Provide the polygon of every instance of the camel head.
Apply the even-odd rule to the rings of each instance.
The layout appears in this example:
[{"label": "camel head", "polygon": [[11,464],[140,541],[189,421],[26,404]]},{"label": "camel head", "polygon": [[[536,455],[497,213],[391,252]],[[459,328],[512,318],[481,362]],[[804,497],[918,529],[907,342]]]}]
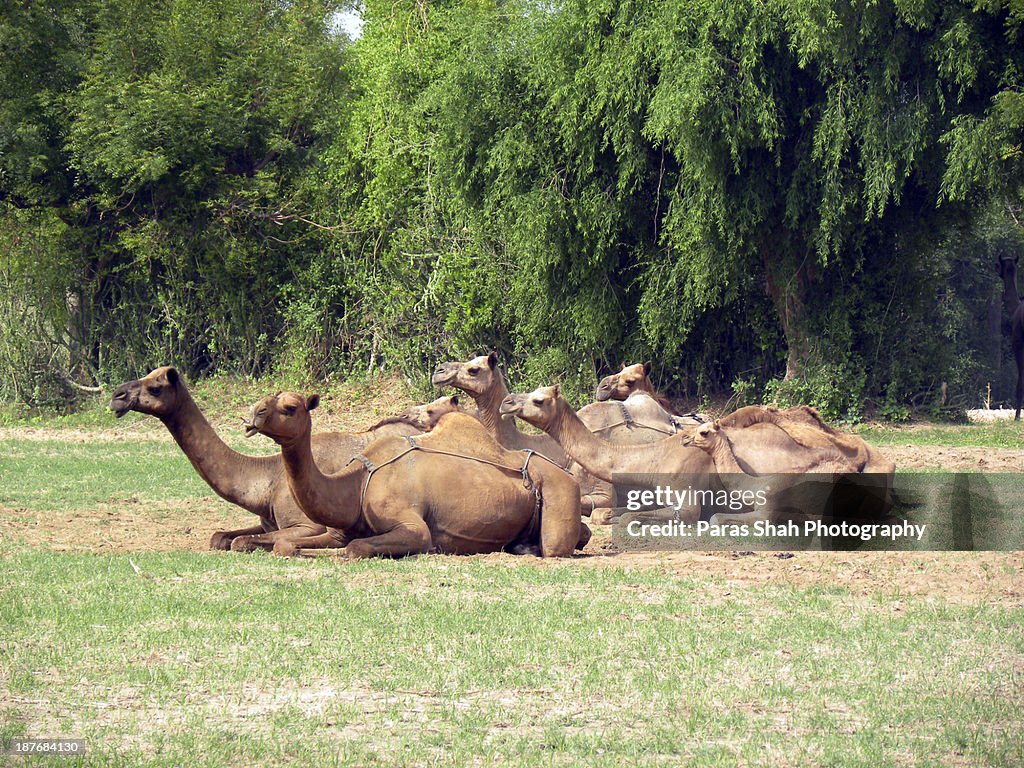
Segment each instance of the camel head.
[{"label": "camel head", "polygon": [[493,352],[489,355],[476,357],[466,362],[449,362],[440,364],[430,379],[435,386],[450,386],[459,389],[476,398],[491,390],[495,383],[501,380],[501,375],[497,365],[497,354]]},{"label": "camel head", "polygon": [[461,410],[458,395],[439,398],[429,403],[410,407],[398,416],[398,420],[412,425],[425,432],[431,431],[437,424],[441,417],[448,413]]},{"label": "camel head", "polygon": [[706,451],[710,451],[721,436],[721,428],[717,421],[703,423],[690,433],[688,441],[689,444],[702,449]]},{"label": "camel head", "polygon": [[619,373],[605,377],[599,384],[596,393],[596,400],[605,401],[610,399],[625,400],[633,393],[639,391],[654,391],[648,377],[651,369],[651,362],[646,362],[641,364],[625,365]]},{"label": "camel head", "polygon": [[281,445],[290,445],[300,441],[303,437],[308,438],[311,431],[311,419],[310,412],[319,405],[320,397],[315,394],[307,397],[291,392],[282,392],[274,395],[266,397],[255,404],[243,422],[246,437],[251,437],[258,433],[266,435]]},{"label": "camel head", "polygon": [[559,385],[540,387],[529,393],[514,393],[507,396],[502,402],[499,409],[502,416],[515,416],[542,430],[547,431],[556,418],[560,396]]},{"label": "camel head", "polygon": [[177,370],[171,366],[165,366],[154,370],[142,379],[126,382],[118,386],[114,392],[109,407],[118,418],[133,410],[144,414],[165,418],[172,416],[187,398],[185,386]]},{"label": "camel head", "polygon": [[1015,279],[1017,266],[1019,259],[1019,255],[1013,256],[1007,255],[1003,255],[999,257],[996,267],[999,275],[1002,279]]}]

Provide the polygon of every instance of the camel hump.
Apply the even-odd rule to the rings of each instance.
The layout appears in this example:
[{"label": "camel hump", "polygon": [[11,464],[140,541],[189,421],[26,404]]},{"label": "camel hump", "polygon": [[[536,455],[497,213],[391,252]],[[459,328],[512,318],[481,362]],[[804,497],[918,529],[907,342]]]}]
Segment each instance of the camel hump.
[{"label": "camel hump", "polygon": [[832,435],[840,434],[839,431],[827,423],[816,409],[807,405],[798,405],[788,409],[784,413],[797,420],[807,423],[808,425],[816,427]]},{"label": "camel hump", "polygon": [[469,414],[461,412],[453,412],[442,416],[434,430],[416,441],[425,448],[433,448],[471,458],[477,458],[508,465],[521,464],[520,452],[508,451],[499,444],[478,419]]}]

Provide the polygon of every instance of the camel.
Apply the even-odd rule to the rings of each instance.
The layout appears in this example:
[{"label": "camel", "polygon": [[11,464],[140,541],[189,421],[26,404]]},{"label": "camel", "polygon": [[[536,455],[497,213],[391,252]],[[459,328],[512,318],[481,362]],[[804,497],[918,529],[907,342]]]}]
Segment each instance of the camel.
[{"label": "camel", "polygon": [[[631,446],[609,443],[590,431],[560,394],[558,385],[539,388],[533,392],[509,395],[501,404],[500,413],[516,416],[551,435],[580,464],[595,476],[611,482],[618,476],[685,476],[699,483],[701,478],[708,478],[716,470],[711,454],[692,444],[692,436],[686,434],[666,438],[658,442]],[[791,437],[786,430],[770,422],[763,422],[739,429],[724,429],[731,442],[737,466],[747,475],[771,475],[822,470],[830,473],[832,465],[846,461],[839,449],[827,444],[810,451]]]},{"label": "camel", "polygon": [[1004,305],[1010,318],[1011,342],[1018,373],[1015,394],[1015,420],[1019,421],[1024,397],[1024,302],[1021,302],[1017,289],[1016,278],[1016,272],[1019,256],[1001,256],[997,266],[997,270],[1004,283],[1004,290],[1003,295]]},{"label": "camel", "polygon": [[[288,487],[281,456],[249,456],[234,451],[221,440],[193,400],[181,376],[174,367],[160,367],[141,379],[122,383],[114,392],[109,408],[120,418],[130,411],[156,416],[163,422],[199,474],[221,498],[259,516],[261,524],[240,529],[214,532],[210,542],[211,549],[249,551],[259,547],[291,550],[286,541],[322,537],[327,533],[325,527],[310,520],[297,505]],[[429,424],[429,410],[439,411],[444,407],[436,402],[410,410],[406,419],[356,434],[332,433],[317,435],[313,442],[314,456],[327,471],[336,471],[376,437],[384,435],[414,435],[423,432],[415,423]]]},{"label": "camel", "polygon": [[720,419],[718,423],[720,427],[738,429],[761,423],[772,423],[786,431],[795,441],[809,449],[828,447],[836,448],[852,466],[851,471],[875,474],[888,478],[891,487],[896,465],[858,436],[838,430],[826,423],[815,409],[805,405],[800,405],[782,410],[768,406],[746,406]]},{"label": "camel", "polygon": [[509,392],[497,363],[497,354],[493,352],[486,356],[478,356],[464,363],[456,362],[443,363],[436,369],[431,380],[435,386],[451,386],[469,394],[475,401],[479,420],[498,443],[508,450],[533,450],[567,469],[575,476],[581,487],[581,514],[591,516],[596,509],[608,509],[615,506],[615,490],[610,484],[597,480],[579,468],[572,466],[572,461],[559,444],[546,435],[530,435],[520,432],[513,419],[503,419],[499,412],[500,405]]},{"label": "camel", "polygon": [[596,392],[596,400],[602,402],[610,399],[619,400],[625,400],[635,392],[645,392],[654,399],[667,411],[673,415],[680,415],[673,410],[667,398],[656,391],[649,377],[653,363],[649,361],[641,364],[623,365],[619,373],[607,376],[599,382]]},{"label": "camel", "polygon": [[437,423],[441,417],[448,413],[462,410],[457,396],[440,397],[429,403],[409,407],[404,411],[396,416],[386,417],[370,427],[368,431],[374,431],[390,424],[406,423],[424,432],[430,432]]},{"label": "camel", "polygon": [[606,376],[599,382],[595,396],[598,402],[613,400],[624,401],[639,393],[645,393],[656,401],[659,406],[672,417],[677,428],[703,423],[708,420],[704,415],[692,412],[683,415],[677,411],[666,397],[655,389],[649,377],[652,363],[649,361],[641,364],[623,365],[619,373]]},{"label": "camel", "polygon": [[717,479],[731,493],[764,499],[764,504],[747,513],[717,513],[710,518],[713,525],[743,524],[759,520],[777,521],[782,518],[806,518],[810,515],[820,517],[822,511],[827,510],[832,487],[841,476],[857,472],[849,461],[833,452],[809,449],[803,465],[795,467],[783,474],[753,475],[746,473],[737,461],[731,440],[718,422],[702,424],[693,431],[691,444],[709,454],[713,461]]},{"label": "camel", "polygon": [[578,485],[570,475],[538,454],[504,450],[477,419],[464,413],[445,414],[431,433],[417,438],[388,437],[377,439],[337,473],[324,474],[317,464],[311,445],[311,414],[320,399],[287,392],[265,398],[253,406],[245,426],[247,437],[261,432],[279,444],[291,492],[310,519],[340,532],[346,557],[401,556],[434,551],[453,554],[487,553],[539,539],[540,554],[545,557],[566,557],[589,540],[589,529],[580,523]]}]

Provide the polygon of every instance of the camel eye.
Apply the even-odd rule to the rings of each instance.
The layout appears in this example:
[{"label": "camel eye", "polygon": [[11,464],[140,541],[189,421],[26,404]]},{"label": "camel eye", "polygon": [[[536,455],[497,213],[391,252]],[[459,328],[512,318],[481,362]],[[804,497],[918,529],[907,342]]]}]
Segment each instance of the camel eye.
[{"label": "camel eye", "polygon": [[636,383],[636,379],[629,379],[625,381],[625,382],[627,386],[632,386]]},{"label": "camel eye", "polygon": [[545,401],[541,398],[533,398],[532,403],[536,406],[543,406],[544,402]]},{"label": "camel eye", "polygon": [[159,396],[161,392],[161,388],[157,386],[151,386],[146,388],[150,394],[154,396]]},{"label": "camel eye", "polygon": [[473,376],[476,376],[479,372],[479,368],[470,368],[472,369],[468,369],[468,373]]},{"label": "camel eye", "polygon": [[282,408],[284,414],[290,416],[295,415],[297,408],[295,405],[287,405]]}]

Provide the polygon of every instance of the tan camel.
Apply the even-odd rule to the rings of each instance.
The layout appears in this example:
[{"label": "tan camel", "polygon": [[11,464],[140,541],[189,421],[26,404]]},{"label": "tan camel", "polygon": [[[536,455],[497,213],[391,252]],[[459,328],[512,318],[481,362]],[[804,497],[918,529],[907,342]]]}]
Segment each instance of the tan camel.
[{"label": "tan camel", "polygon": [[504,447],[510,450],[533,450],[569,470],[579,482],[581,493],[581,513],[588,517],[597,509],[608,509],[615,506],[615,492],[611,484],[597,479],[573,464],[561,446],[547,435],[530,435],[520,432],[513,419],[502,418],[499,412],[501,403],[509,393],[503,376],[497,364],[497,355],[493,352],[486,356],[478,356],[466,362],[450,362],[441,364],[432,376],[434,386],[451,386],[469,394],[476,402],[478,418],[492,436]]},{"label": "tan camel", "polygon": [[400,414],[385,418],[370,427],[368,431],[373,431],[390,424],[404,423],[415,427],[423,432],[429,432],[434,428],[442,416],[455,411],[462,411],[458,396],[446,396],[440,397],[429,403],[409,407]]},{"label": "tan camel", "polygon": [[497,551],[515,544],[538,542],[542,556],[569,556],[589,538],[589,530],[579,522],[579,487],[570,475],[540,456],[502,449],[477,419],[464,413],[451,413],[442,418],[432,433],[416,438],[387,437],[375,441],[341,471],[325,476],[317,465],[311,447],[311,412],[320,402],[317,395],[306,398],[291,392],[265,398],[252,407],[246,426],[246,434],[264,433],[280,444],[291,491],[309,518],[340,532],[347,557],[398,556],[429,552],[472,554]]},{"label": "tan camel", "polygon": [[[725,430],[716,422],[701,425],[692,432],[692,445],[707,452],[713,460],[718,482],[736,498],[740,495],[745,498],[760,499],[760,503],[755,503],[752,511],[744,513],[719,512],[710,518],[713,525],[741,524],[764,520],[820,518],[826,510],[835,511],[830,507],[836,482],[844,475],[855,475],[856,471],[850,462],[827,448],[823,451],[812,448],[807,449],[804,464],[782,474],[754,475],[746,473],[736,460],[734,448]],[[840,514],[858,514],[864,503],[858,503],[855,510],[841,510]]]},{"label": "tan camel", "polygon": [[611,400],[625,400],[637,392],[644,392],[657,401],[660,406],[672,415],[679,416],[668,400],[654,388],[649,376],[653,364],[649,361],[641,364],[624,365],[619,373],[610,375],[604,378],[599,382],[596,392],[596,399],[600,402]]},{"label": "tan camel", "polygon": [[[325,527],[310,520],[301,510],[290,493],[281,456],[250,456],[234,451],[222,441],[195,403],[177,370],[172,367],[161,367],[141,379],[122,383],[114,392],[109,408],[120,418],[130,411],[156,416],[163,422],[200,476],[220,497],[257,515],[261,520],[260,525],[213,533],[210,548],[248,552],[258,547],[285,547],[288,540],[324,536]],[[313,450],[317,461],[328,471],[337,471],[376,437],[386,435],[421,434],[421,429],[402,420],[362,433],[324,433],[314,437]],[[413,420],[430,421],[421,412],[413,415]]]},{"label": "tan camel", "polygon": [[[692,437],[684,434],[648,444],[630,446],[612,444],[595,435],[580,420],[555,386],[539,388],[531,393],[510,395],[502,403],[500,413],[514,415],[543,430],[561,444],[568,454],[597,477],[610,481],[623,476],[687,476],[697,481],[714,473],[715,466],[710,454],[692,444]],[[824,467],[843,460],[842,454],[833,447],[823,447],[812,453],[793,439],[786,431],[771,423],[758,423],[742,429],[727,430],[738,466],[748,475],[762,475],[817,471],[808,460],[815,459]]]},{"label": "tan camel", "polygon": [[605,377],[599,383],[595,396],[598,403],[612,400],[625,401],[641,393],[645,394],[651,398],[667,413],[671,416],[678,430],[710,420],[705,415],[697,413],[682,414],[674,408],[666,397],[655,389],[649,377],[652,365],[650,361],[642,364],[624,365],[619,373]]}]

